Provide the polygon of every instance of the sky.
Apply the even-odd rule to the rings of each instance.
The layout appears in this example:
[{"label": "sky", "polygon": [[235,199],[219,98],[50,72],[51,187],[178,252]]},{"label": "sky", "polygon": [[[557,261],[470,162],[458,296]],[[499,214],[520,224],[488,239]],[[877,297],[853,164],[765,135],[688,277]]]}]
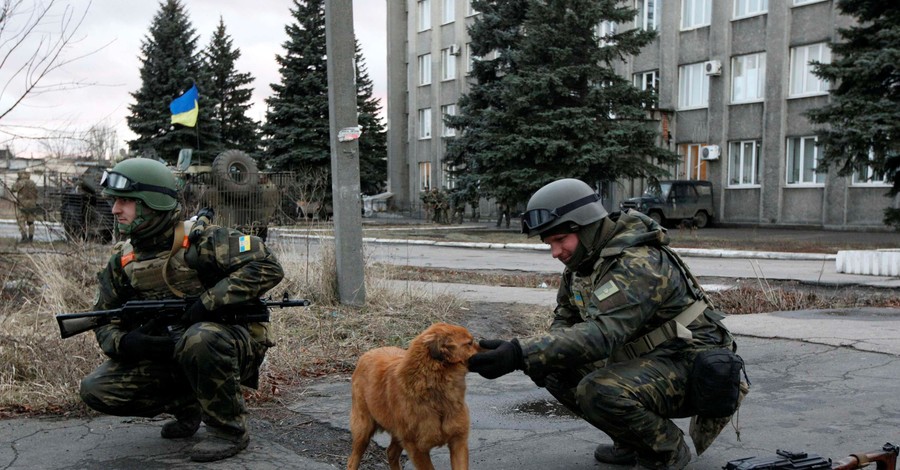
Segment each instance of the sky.
[{"label": "sky", "polygon": [[[88,7],[87,0],[71,0],[54,6],[53,15],[41,28],[42,33],[58,35],[59,21],[66,6],[78,16],[87,12],[70,48],[64,52],[64,59],[76,59],[43,80],[40,85],[81,83],[90,85],[58,89],[31,95],[0,122],[0,148],[8,145],[15,155],[21,157],[39,157],[46,153],[47,146],[27,136],[44,136],[61,132],[79,132],[98,124],[114,127],[121,147],[126,148],[125,142],[136,137],[127,127],[128,106],[134,102],[130,94],[140,88],[140,48],[161,2],[149,0],[93,0]],[[275,56],[284,54],[283,44],[287,39],[285,26],[294,20],[289,11],[294,3],[290,0],[181,0],[198,37],[198,49],[207,47],[221,16],[235,48],[240,49],[241,56],[236,65],[237,72],[250,72],[255,77],[252,106],[248,114],[253,120],[264,121],[265,100],[271,93],[270,84],[281,81]],[[353,0],[354,31],[361,44],[364,59],[382,107],[386,105],[386,0]],[[13,67],[8,63],[0,65],[0,103],[4,110],[21,85],[21,79],[9,80]],[[33,0],[33,4],[46,4],[48,0]],[[0,44],[0,55],[5,53],[5,45]]]}]

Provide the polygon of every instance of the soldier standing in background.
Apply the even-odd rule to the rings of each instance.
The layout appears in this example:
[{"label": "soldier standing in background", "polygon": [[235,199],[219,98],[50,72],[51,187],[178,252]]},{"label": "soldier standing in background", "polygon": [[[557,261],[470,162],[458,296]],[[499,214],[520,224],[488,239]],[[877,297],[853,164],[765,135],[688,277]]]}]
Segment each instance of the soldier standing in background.
[{"label": "soldier standing in background", "polygon": [[26,242],[33,242],[34,234],[34,224],[37,211],[38,190],[36,185],[30,178],[30,173],[27,171],[19,171],[17,180],[10,190],[16,195],[16,217],[21,236],[21,241]]},{"label": "soldier standing in background", "polygon": [[[733,338],[720,321],[724,317],[710,307],[705,293],[678,256],[668,248],[668,237],[662,228],[646,215],[632,211],[607,215],[598,195],[583,181],[567,178],[547,184],[532,196],[522,219],[522,229],[528,236],[540,236],[550,246],[552,256],[566,264],[549,333],[509,340],[482,340],[480,345],[486,349],[469,360],[469,369],[491,380],[515,370],[523,370],[538,385],[546,388],[566,407],[611,437],[614,444],[602,444],[594,451],[598,461],[611,464],[636,464],[635,469],[683,469],[692,457],[681,431],[670,418],[695,417],[690,433],[698,453],[702,453],[719,433],[738,405],[745,390],[739,383],[740,358],[732,353]],[[714,381],[712,387],[699,387],[700,392],[715,389],[712,398],[698,392],[697,367],[708,351],[733,362],[728,367],[728,380]],[[722,405],[724,410],[706,411],[699,405]],[[724,384],[733,384],[727,393],[716,394]]]},{"label": "soldier standing in background", "polygon": [[81,381],[80,396],[94,410],[113,415],[151,417],[164,413],[173,413],[175,420],[162,425],[161,436],[167,439],[187,438],[197,433],[202,420],[206,425],[206,437],[191,449],[190,458],[195,461],[212,461],[227,458],[246,448],[249,440],[247,416],[241,385],[257,388],[259,368],[270,345],[267,323],[241,322],[248,314],[266,314],[266,308],[258,298],[281,281],[284,271],[260,238],[206,223],[211,216],[199,217],[196,225],[182,220],[174,175],[161,162],[137,157],[117,164],[102,179],[103,194],[115,198],[112,210],[117,220],[117,230],[126,241],[116,244],[106,266],[99,272],[99,290],[94,310],[117,309],[130,300],[195,299],[176,326],[121,321],[99,327],[94,331],[101,349],[110,358]]}]

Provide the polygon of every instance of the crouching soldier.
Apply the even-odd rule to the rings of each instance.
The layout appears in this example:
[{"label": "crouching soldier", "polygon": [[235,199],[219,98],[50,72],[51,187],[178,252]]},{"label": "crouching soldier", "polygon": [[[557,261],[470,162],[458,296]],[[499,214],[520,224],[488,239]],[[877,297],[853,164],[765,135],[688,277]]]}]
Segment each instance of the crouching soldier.
[{"label": "crouching soldier", "polygon": [[119,234],[128,240],[117,244],[106,266],[100,272],[96,310],[119,308],[129,300],[196,299],[176,325],[161,325],[152,321],[142,324],[124,321],[98,327],[95,332],[100,348],[110,358],[81,381],[80,396],[89,407],[110,415],[151,417],[163,413],[172,413],[176,419],[161,426],[161,437],[168,439],[190,438],[197,432],[202,422],[206,424],[206,436],[191,449],[190,458],[195,461],[213,461],[233,456],[246,448],[249,442],[247,412],[240,385],[257,386],[259,368],[270,343],[266,323],[240,322],[241,315],[266,312],[258,298],[279,283],[284,275],[280,264],[259,238],[216,226],[183,222],[173,174],[160,162],[135,157],[117,164],[102,180],[103,194],[115,198],[113,209]]}]

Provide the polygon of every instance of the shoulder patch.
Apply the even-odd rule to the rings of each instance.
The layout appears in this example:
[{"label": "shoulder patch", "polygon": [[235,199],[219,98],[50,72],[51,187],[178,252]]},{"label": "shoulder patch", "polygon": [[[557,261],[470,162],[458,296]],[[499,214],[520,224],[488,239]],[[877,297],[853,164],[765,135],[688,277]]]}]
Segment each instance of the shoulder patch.
[{"label": "shoulder patch", "polygon": [[243,253],[251,250],[251,241],[250,236],[244,235],[239,237],[238,244],[239,249],[239,253]]},{"label": "shoulder patch", "polygon": [[599,303],[600,302],[618,292],[619,292],[619,288],[617,286],[614,282],[610,280],[598,288],[594,291],[594,295]]}]

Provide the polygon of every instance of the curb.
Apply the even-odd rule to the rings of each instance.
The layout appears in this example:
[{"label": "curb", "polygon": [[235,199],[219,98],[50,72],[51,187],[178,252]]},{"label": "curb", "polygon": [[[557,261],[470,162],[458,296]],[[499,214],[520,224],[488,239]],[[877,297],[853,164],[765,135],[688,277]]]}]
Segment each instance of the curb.
[{"label": "curb", "polygon": [[[681,248],[672,249],[681,256],[692,257],[747,259],[797,260],[832,261],[836,259],[836,254],[774,252]],[[549,246],[542,244],[512,243],[447,242],[443,241],[425,240],[370,238],[365,237],[361,240],[366,243],[433,246],[463,248],[486,249],[506,249],[540,251],[549,251]],[[269,229],[269,239],[274,240],[281,238],[292,238],[318,240],[333,240],[335,236],[293,234],[279,229]]]}]

